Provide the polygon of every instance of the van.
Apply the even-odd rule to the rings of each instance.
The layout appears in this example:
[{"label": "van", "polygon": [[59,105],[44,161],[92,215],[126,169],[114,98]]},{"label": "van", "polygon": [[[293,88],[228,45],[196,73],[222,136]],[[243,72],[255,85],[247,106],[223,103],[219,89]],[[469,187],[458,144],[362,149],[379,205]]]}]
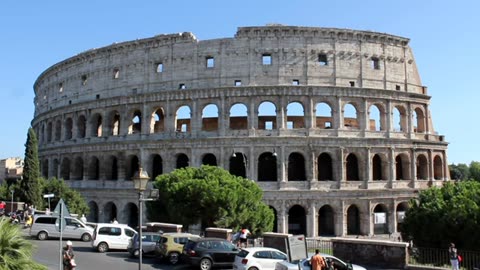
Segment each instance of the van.
[{"label": "van", "polygon": [[137,232],[126,224],[100,223],[99,222],[94,230],[92,243],[92,247],[98,251],[102,253],[107,251],[110,249],[127,250],[130,240]]},{"label": "van", "polygon": [[[59,217],[51,215],[36,215],[29,232],[30,236],[35,237],[39,240],[45,240],[49,238],[60,238],[60,233],[57,229],[56,223]],[[65,221],[65,227],[62,233],[62,238],[73,239],[79,239],[86,242],[91,241],[93,233],[93,228],[89,227],[79,220],[73,217],[64,217]]]}]

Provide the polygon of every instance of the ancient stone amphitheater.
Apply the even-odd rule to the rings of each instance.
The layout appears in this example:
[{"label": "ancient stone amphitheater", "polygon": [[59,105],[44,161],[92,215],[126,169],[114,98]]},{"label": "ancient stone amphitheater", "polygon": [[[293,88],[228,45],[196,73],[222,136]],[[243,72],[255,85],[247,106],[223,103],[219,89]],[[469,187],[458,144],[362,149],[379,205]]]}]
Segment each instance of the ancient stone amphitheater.
[{"label": "ancient stone amphitheater", "polygon": [[422,84],[408,39],[383,33],[345,29],[270,25],[263,27],[240,27],[234,37],[200,41],[191,33],[168,34],[114,44],[84,52],[53,65],[41,74],[35,83],[35,114],[32,124],[38,135],[41,166],[43,176],[62,178],[84,194],[92,210],[88,220],[106,222],[116,218],[121,222],[137,225],[137,197],[131,179],[140,166],[146,169],[151,178],[178,168],[206,164],[220,166],[233,174],[253,179],[264,191],[264,200],[276,213],[274,232],[304,233],[308,236],[389,234],[398,232],[409,200],[421,190],[449,179],[446,141],[434,131],[429,110],[430,97]]}]

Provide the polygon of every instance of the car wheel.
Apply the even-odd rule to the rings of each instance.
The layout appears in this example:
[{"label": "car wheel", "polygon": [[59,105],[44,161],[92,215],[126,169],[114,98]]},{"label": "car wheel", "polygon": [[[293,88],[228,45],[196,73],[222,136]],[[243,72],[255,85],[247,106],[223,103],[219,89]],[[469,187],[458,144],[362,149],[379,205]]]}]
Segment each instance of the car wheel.
[{"label": "car wheel", "polygon": [[81,240],[85,242],[91,241],[91,237],[90,234],[86,233],[82,235]]},{"label": "car wheel", "polygon": [[211,270],[212,266],[212,264],[211,260],[207,258],[203,258],[200,262],[200,269],[203,270]]},{"label": "car wheel", "polygon": [[108,244],[104,242],[102,242],[98,244],[97,248],[98,252],[102,253],[107,251],[108,249]]},{"label": "car wheel", "polygon": [[38,240],[45,240],[49,237],[48,236],[47,232],[41,231],[43,232],[39,232],[37,236]]},{"label": "car wheel", "polygon": [[175,264],[179,261],[179,253],[177,252],[173,252],[169,254],[169,258],[168,258],[170,263],[174,265]]},{"label": "car wheel", "polygon": [[256,267],[252,267],[247,270],[260,270]]}]

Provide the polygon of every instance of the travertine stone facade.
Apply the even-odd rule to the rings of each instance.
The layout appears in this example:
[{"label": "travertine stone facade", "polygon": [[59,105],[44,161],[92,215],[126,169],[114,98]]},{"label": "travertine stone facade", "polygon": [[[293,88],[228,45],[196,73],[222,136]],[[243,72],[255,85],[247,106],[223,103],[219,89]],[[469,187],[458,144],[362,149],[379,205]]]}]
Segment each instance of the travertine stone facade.
[{"label": "travertine stone facade", "polygon": [[108,221],[115,217],[123,222],[136,223],[136,197],[131,178],[140,165],[147,169],[151,177],[186,166],[217,165],[235,174],[255,180],[264,189],[264,200],[275,210],[276,218],[275,230],[279,232],[304,233],[309,236],[396,233],[408,201],[420,190],[448,179],[447,144],[434,130],[429,109],[430,97],[421,82],[408,39],[381,33],[343,29],[281,26],[239,27],[235,37],[200,41],[191,33],[172,34],[114,44],[84,52],[54,65],[41,74],[35,84],[35,116],[32,123],[39,137],[39,150],[43,175],[63,178],[87,197],[92,208],[91,220]]}]

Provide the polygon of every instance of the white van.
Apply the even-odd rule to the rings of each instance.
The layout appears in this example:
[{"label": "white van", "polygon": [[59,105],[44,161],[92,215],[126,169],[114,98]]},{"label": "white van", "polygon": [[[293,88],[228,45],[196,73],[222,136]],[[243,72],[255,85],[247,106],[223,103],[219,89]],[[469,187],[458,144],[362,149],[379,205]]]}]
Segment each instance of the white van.
[{"label": "white van", "polygon": [[[45,240],[49,238],[59,238],[61,233],[57,230],[56,223],[59,216],[47,215],[39,215],[34,217],[34,220],[29,232],[30,236],[35,237],[40,240]],[[91,241],[94,229],[86,225],[78,219],[71,217],[65,217],[65,223],[66,225],[62,234],[62,237],[68,239],[80,239],[84,241]]]},{"label": "white van", "polygon": [[128,245],[130,240],[137,232],[126,224],[100,223],[98,223],[93,233],[92,246],[94,248],[99,252],[105,252],[110,249],[127,250]]}]

